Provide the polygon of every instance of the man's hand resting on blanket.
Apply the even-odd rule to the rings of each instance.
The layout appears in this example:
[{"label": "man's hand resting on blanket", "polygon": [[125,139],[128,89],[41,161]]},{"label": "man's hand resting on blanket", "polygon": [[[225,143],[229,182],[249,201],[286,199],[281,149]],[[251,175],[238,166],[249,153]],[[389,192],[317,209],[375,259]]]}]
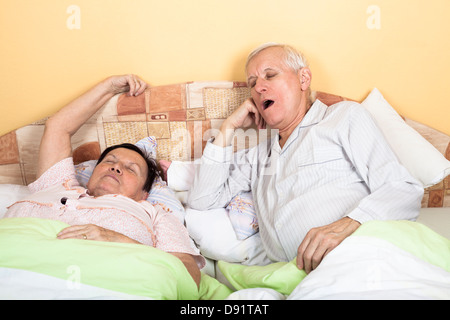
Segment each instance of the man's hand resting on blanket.
[{"label": "man's hand resting on blanket", "polygon": [[360,223],[348,217],[345,217],[337,221],[328,225],[311,229],[307,234],[298,249],[297,260],[297,265],[299,269],[304,269],[306,273],[308,273],[315,269],[329,252],[338,246],[342,241],[353,233],[360,225]]}]

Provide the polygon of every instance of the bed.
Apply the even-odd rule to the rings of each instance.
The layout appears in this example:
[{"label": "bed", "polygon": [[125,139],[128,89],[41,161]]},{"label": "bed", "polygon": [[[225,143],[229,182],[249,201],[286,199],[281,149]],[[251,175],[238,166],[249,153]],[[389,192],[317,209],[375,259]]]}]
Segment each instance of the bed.
[{"label": "bed", "polygon": [[[183,219],[192,238],[207,260],[199,290],[180,261],[168,254],[142,245],[76,240],[57,240],[54,235],[65,226],[62,222],[33,218],[2,218],[8,207],[28,194],[27,185],[35,180],[36,158],[46,118],[0,136],[0,299],[164,299],[168,300],[283,299],[450,299],[450,137],[427,126],[400,116],[376,88],[361,103],[372,115],[402,164],[423,184],[425,191],[418,221],[374,221],[364,224],[326,257],[318,268],[307,275],[292,262],[271,263],[264,254],[259,236],[258,225],[250,194],[237,195],[226,207],[203,212],[190,209],[186,204],[186,194],[190,187],[196,164],[208,139],[215,134],[223,120],[250,95],[245,83],[229,81],[208,81],[183,83],[148,88],[140,97],[115,96],[76,133],[72,140],[77,177],[82,184],[87,182],[95,164],[95,160],[106,147],[120,142],[145,143],[160,163],[164,176],[155,183],[147,201],[162,205],[164,209]],[[238,134],[234,142],[235,150],[250,147],[268,137],[252,130]],[[334,94],[314,91],[312,96],[328,105],[348,99]]]}]

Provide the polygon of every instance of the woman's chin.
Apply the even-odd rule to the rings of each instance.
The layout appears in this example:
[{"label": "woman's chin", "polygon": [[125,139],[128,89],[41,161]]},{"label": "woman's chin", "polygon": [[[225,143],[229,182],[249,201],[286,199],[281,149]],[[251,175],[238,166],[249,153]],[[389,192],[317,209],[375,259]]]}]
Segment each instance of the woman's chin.
[{"label": "woman's chin", "polygon": [[114,188],[102,187],[98,187],[96,188],[90,189],[89,188],[87,193],[91,196],[95,197],[99,197],[111,194],[119,194],[119,192],[118,191],[113,189]]}]

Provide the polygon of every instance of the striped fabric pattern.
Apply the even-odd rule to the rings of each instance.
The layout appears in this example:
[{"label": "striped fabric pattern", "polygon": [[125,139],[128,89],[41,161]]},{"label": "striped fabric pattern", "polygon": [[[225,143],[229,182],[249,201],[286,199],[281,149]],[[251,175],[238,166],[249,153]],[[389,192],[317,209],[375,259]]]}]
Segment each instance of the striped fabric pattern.
[{"label": "striped fabric pattern", "polygon": [[218,147],[209,142],[204,151],[201,165],[196,172],[195,181],[189,196],[189,203],[194,209],[204,210],[216,207],[224,207],[236,194],[251,190],[258,219],[260,235],[269,258],[274,261],[289,261],[297,255],[298,246],[311,228],[326,225],[343,217],[348,216],[362,223],[375,219],[383,220],[400,219],[415,219],[418,215],[423,192],[423,188],[398,161],[369,114],[359,104],[347,101],[329,107],[317,100],[281,150],[277,139],[271,139],[255,148],[233,154],[231,147],[224,148]]}]

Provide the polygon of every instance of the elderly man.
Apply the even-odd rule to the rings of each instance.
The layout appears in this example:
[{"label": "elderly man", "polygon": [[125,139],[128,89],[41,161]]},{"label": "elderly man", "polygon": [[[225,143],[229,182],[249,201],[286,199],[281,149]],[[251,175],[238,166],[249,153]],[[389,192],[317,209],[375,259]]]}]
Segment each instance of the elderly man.
[{"label": "elderly man", "polygon": [[[247,61],[246,72],[252,98],[244,102],[221,126],[221,133],[207,144],[189,196],[189,203],[193,208],[201,210],[225,206],[237,193],[252,190],[262,242],[269,258],[273,261],[288,261],[297,257],[297,265],[308,273],[317,267],[324,257],[363,223],[375,219],[383,220],[406,219],[413,220],[418,216],[423,190],[420,185],[399,162],[368,113],[358,103],[346,101],[328,107],[319,100],[312,103],[310,99],[310,87],[312,74],[302,55],[289,45],[265,44],[251,53]],[[230,146],[235,129],[248,127],[254,123],[263,128],[267,125],[279,132],[270,139],[253,148],[234,154]]]}]

